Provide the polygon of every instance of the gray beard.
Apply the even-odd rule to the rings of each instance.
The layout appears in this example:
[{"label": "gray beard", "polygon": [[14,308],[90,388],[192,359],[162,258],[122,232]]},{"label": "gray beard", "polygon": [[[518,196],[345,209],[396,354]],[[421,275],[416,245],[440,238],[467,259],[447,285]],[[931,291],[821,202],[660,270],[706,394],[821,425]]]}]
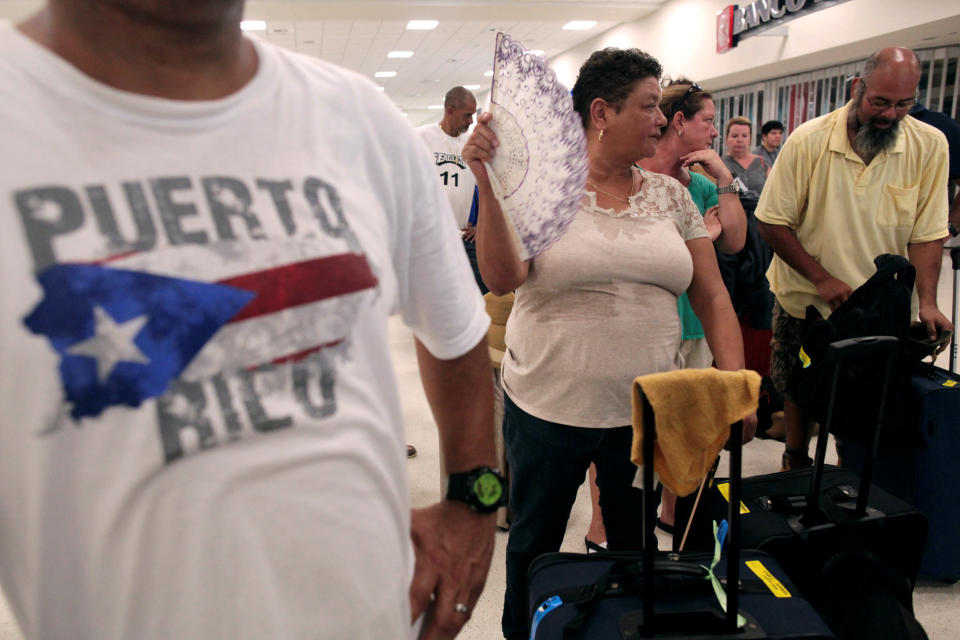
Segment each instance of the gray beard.
[{"label": "gray beard", "polygon": [[895,143],[899,130],[899,120],[895,120],[888,129],[877,128],[870,122],[865,123],[860,126],[855,136],[855,142],[859,151],[867,155],[874,156],[892,147]]}]

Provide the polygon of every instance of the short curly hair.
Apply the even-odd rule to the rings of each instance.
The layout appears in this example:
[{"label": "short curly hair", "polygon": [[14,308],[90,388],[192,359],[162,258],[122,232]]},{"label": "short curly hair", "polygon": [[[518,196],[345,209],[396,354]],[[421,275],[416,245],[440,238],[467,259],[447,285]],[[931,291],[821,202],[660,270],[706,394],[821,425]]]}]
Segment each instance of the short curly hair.
[{"label": "short curly hair", "polygon": [[590,107],[595,98],[601,98],[609,104],[618,112],[637,81],[652,77],[659,81],[662,71],[662,66],[654,57],[635,48],[623,49],[610,47],[593,53],[582,65],[572,92],[574,108],[580,115],[584,129],[588,127],[590,115]]}]

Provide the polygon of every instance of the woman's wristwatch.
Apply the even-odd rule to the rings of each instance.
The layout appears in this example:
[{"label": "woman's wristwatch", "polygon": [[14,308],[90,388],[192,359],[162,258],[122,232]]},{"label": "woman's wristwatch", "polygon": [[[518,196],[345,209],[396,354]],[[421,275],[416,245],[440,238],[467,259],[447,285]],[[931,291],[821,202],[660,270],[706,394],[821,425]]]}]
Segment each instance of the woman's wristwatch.
[{"label": "woman's wristwatch", "polygon": [[724,187],[717,187],[715,192],[719,195],[730,193],[739,194],[740,190],[739,181],[735,178],[730,184]]}]

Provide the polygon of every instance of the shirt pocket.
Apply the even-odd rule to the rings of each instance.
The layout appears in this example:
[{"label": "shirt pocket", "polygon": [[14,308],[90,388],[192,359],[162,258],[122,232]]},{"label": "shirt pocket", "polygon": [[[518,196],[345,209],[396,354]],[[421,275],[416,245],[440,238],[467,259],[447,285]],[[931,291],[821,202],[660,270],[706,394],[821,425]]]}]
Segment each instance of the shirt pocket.
[{"label": "shirt pocket", "polygon": [[888,184],[884,186],[884,197],[880,207],[879,225],[886,227],[904,227],[913,225],[917,211],[919,187],[899,187]]}]

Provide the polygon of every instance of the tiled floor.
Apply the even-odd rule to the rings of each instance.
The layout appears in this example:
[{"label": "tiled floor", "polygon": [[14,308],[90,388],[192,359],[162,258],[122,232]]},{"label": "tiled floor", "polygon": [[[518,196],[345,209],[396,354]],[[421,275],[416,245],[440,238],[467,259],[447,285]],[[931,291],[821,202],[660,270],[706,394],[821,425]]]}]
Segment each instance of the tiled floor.
[{"label": "tiled floor", "polygon": [[[439,493],[439,468],[436,430],[419,381],[411,334],[397,319],[391,319],[390,329],[395,368],[404,402],[404,416],[408,431],[408,441],[419,448],[419,456],[408,463],[412,504],[424,505],[436,500]],[[932,640],[955,640],[960,634],[960,583],[951,585],[924,580],[916,589],[914,599],[916,614]],[[498,533],[495,552],[486,588],[470,620],[459,637],[465,640],[488,640],[500,638],[499,623],[504,587],[504,571],[506,534]],[[756,440],[744,448],[744,476],[768,473],[778,469],[782,444],[773,441]],[[583,551],[583,537],[590,519],[589,498],[584,484],[575,504],[562,548],[566,551]],[[0,640],[23,640],[21,635],[4,601],[0,597]],[[949,316],[951,307],[952,274],[945,259],[938,294],[941,309]],[[937,360],[940,366],[946,367],[946,352]],[[836,459],[831,446],[828,462]],[[661,547],[666,549],[667,541],[661,540]]]}]

